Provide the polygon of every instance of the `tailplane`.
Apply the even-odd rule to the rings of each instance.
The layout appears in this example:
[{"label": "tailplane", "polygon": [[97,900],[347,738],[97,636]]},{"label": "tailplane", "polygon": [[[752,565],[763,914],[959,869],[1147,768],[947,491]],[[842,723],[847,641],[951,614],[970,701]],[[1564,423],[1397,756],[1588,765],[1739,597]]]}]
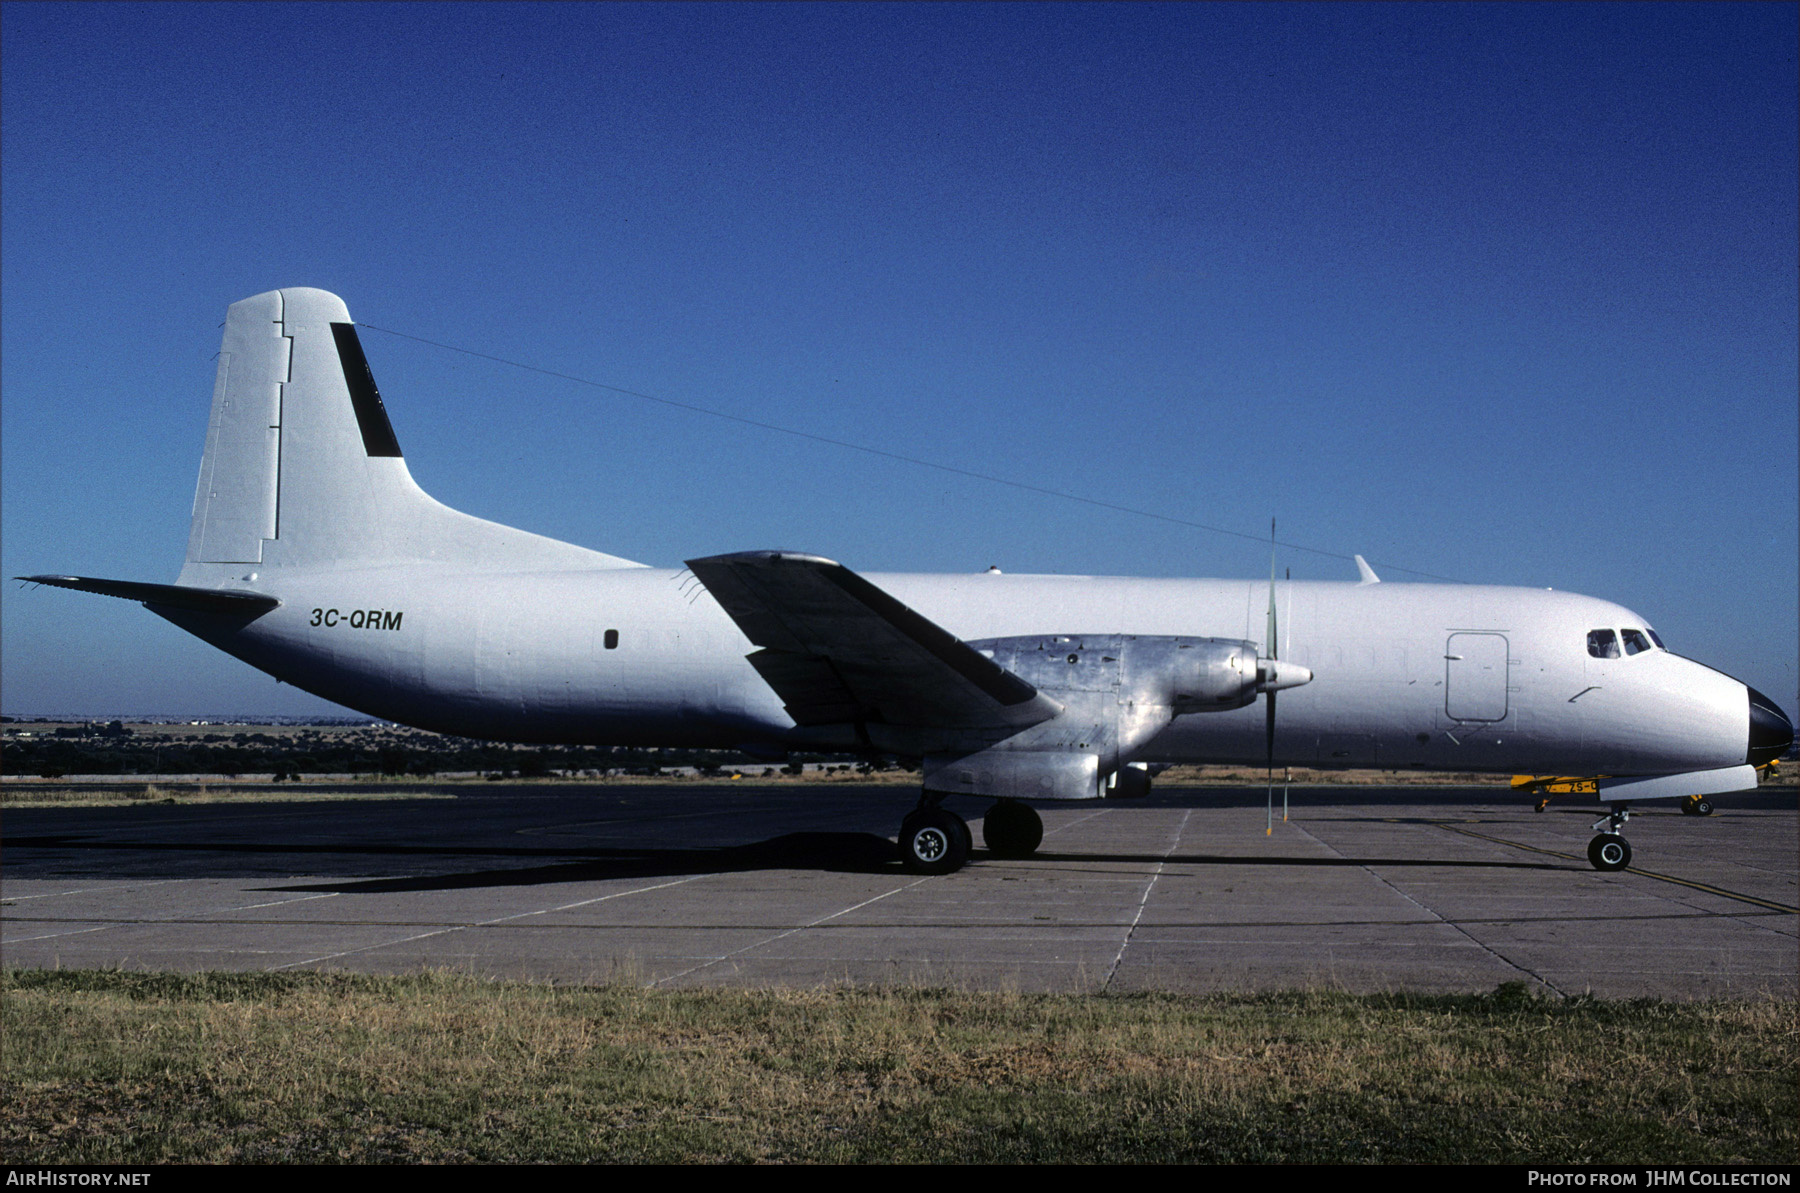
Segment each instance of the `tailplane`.
[{"label": "tailplane", "polygon": [[432,500],[411,478],[347,309],[338,297],[317,289],[294,288],[259,294],[229,307],[181,584],[214,587],[244,579],[246,569],[372,567],[398,563],[429,563],[482,571],[632,567],[632,562],[463,514]]}]

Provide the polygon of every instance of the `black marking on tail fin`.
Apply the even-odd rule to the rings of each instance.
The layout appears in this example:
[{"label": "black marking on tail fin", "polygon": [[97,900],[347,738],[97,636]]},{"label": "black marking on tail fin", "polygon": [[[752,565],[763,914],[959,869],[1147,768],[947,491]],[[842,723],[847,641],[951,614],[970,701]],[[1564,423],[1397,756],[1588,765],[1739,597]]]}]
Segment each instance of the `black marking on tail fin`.
[{"label": "black marking on tail fin", "polygon": [[402,457],[401,452],[353,324],[334,322],[331,326],[367,455],[371,457]]}]

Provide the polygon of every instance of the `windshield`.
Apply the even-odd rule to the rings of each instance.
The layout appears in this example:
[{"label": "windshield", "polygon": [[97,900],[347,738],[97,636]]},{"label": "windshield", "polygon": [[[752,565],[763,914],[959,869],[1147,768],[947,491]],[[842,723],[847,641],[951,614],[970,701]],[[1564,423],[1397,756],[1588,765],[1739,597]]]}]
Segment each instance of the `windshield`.
[{"label": "windshield", "polygon": [[1620,650],[1615,632],[1611,629],[1596,629],[1589,632],[1587,638],[1588,653],[1593,657],[1607,659],[1620,657]]},{"label": "windshield", "polygon": [[1620,629],[1602,628],[1590,630],[1587,635],[1587,648],[1590,656],[1600,659],[1615,659],[1660,649],[1667,650],[1659,636],[1647,627],[1642,629],[1629,627]]}]

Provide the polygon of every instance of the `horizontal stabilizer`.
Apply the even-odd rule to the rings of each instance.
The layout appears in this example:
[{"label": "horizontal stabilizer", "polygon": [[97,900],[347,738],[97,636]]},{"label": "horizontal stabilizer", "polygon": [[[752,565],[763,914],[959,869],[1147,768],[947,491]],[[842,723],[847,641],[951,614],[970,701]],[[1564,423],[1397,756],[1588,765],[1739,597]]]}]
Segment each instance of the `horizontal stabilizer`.
[{"label": "horizontal stabilizer", "polygon": [[1062,708],[1030,684],[842,565],[821,557],[764,550],[688,560],[689,567],[749,639],[762,649],[748,657],[800,725],[871,723],[900,726],[1017,729],[1051,719]]},{"label": "horizontal stabilizer", "polygon": [[282,603],[276,598],[265,594],[236,590],[226,590],[57,575],[16,576],[22,581],[94,593],[137,601],[151,606],[254,617],[277,607]]}]

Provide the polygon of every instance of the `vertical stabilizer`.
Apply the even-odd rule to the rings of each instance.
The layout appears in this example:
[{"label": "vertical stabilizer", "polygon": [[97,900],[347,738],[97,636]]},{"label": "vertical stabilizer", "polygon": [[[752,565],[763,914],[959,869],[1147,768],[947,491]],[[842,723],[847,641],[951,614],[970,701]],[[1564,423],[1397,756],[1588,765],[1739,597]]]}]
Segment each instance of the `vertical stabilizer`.
[{"label": "vertical stabilizer", "polygon": [[294,288],[262,294],[233,304],[228,311],[182,583],[213,586],[245,579],[245,569],[374,567],[406,563],[435,563],[466,570],[577,569],[635,566],[628,561],[459,513],[430,498],[412,480],[347,308],[338,297],[316,289]]}]

